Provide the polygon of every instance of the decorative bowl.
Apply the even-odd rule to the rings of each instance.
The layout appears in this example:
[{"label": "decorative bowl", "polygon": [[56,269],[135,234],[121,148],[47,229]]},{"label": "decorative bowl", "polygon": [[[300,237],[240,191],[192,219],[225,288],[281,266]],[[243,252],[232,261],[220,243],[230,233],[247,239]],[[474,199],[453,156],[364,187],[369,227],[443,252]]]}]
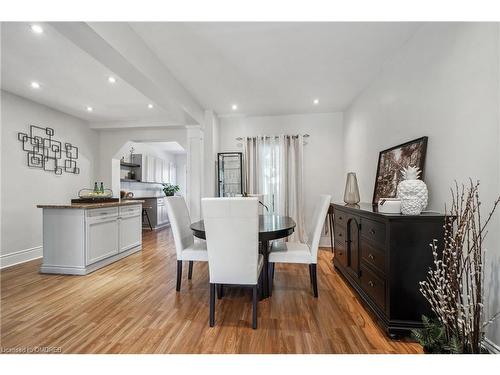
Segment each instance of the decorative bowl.
[{"label": "decorative bowl", "polygon": [[114,195],[113,194],[112,190],[108,189],[104,189],[104,192],[96,192],[92,189],[81,189],[78,194],[79,198],[88,199],[93,199],[97,200],[102,199],[106,199],[110,198]]}]

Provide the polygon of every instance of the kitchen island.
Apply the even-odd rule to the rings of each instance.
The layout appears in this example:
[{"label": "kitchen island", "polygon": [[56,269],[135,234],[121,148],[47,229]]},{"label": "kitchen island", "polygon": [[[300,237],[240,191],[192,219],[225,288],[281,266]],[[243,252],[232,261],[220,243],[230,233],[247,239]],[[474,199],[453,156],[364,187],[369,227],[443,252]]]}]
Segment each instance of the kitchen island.
[{"label": "kitchen island", "polygon": [[84,275],[125,257],[142,249],[142,200],[122,200],[117,202],[103,203],[84,203],[55,205],[49,204],[36,206],[43,209],[43,261],[39,272],[46,273]]}]

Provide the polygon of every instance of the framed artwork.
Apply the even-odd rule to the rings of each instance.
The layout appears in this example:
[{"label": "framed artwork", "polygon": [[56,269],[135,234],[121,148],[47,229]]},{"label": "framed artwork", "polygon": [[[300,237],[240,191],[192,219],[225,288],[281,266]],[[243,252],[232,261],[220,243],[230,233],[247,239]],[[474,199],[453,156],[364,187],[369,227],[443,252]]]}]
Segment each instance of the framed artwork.
[{"label": "framed artwork", "polygon": [[406,167],[413,166],[420,168],[421,172],[421,179],[424,180],[424,169],[427,145],[428,137],[422,137],[382,151],[381,150],[379,157],[372,204],[377,205],[380,198],[392,198],[396,197],[398,183],[402,180],[401,170]]}]

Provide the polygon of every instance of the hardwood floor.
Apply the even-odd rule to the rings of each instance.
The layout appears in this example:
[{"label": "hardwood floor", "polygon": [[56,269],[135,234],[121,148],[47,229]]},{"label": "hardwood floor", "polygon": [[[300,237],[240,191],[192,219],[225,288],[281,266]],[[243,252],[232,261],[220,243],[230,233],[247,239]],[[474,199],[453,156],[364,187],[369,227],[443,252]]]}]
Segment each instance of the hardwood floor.
[{"label": "hardwood floor", "polygon": [[251,289],[225,289],[224,299],[216,301],[216,327],[209,328],[209,289],[207,263],[195,263],[192,281],[187,281],[187,261],[184,268],[181,293],[175,291],[176,256],[170,228],[156,232],[144,231],[143,251],[116,262],[87,276],[41,275],[38,271],[41,261],[37,260],[9,268],[1,271],[1,344],[2,349],[18,347],[58,347],[64,353],[421,353],[421,347],[416,343],[389,340],[378,327],[351,290],[333,269],[329,249],[320,251],[318,266],[319,299],[312,298],[307,265],[276,265],[273,297],[258,303],[258,330],[251,329]]}]

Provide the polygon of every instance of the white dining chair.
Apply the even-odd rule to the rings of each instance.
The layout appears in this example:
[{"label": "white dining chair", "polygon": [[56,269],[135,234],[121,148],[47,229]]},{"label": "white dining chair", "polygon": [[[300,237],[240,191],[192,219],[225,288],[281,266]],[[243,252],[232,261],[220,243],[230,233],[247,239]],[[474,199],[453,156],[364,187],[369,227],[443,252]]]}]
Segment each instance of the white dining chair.
[{"label": "white dining chair", "polygon": [[308,243],[290,242],[273,242],[269,255],[269,266],[271,274],[269,278],[269,289],[271,295],[274,275],[274,267],[275,263],[297,263],[309,265],[310,281],[312,285],[314,297],[318,298],[317,277],[317,264],[318,250],[321,232],[328,210],[331,200],[331,195],[321,195],[315,206],[312,225],[307,232]]},{"label": "white dining chair", "polygon": [[170,222],[176,248],[177,264],[177,272],[176,291],[180,291],[181,285],[183,261],[189,261],[188,279],[192,279],[193,265],[193,261],[208,261],[208,255],[205,241],[195,240],[192,232],[190,228],[191,222],[187,206],[183,197],[177,196],[166,197],[166,202],[167,212]]},{"label": "white dining chair", "polygon": [[[268,209],[266,208],[268,207],[264,206],[264,194],[249,194],[246,196],[251,197],[255,197],[257,198],[259,202],[258,209],[258,214],[260,215],[267,214]],[[264,211],[265,208],[267,211]]]},{"label": "white dining chair", "polygon": [[258,233],[259,228],[258,209],[258,198],[202,198],[202,206],[207,244],[210,286],[210,314],[209,323],[212,328],[215,324],[215,287],[225,285],[234,285],[251,287],[253,292],[252,300],[253,304],[252,325],[253,329],[257,329],[257,308],[259,287],[263,265],[263,256],[258,253]]}]

